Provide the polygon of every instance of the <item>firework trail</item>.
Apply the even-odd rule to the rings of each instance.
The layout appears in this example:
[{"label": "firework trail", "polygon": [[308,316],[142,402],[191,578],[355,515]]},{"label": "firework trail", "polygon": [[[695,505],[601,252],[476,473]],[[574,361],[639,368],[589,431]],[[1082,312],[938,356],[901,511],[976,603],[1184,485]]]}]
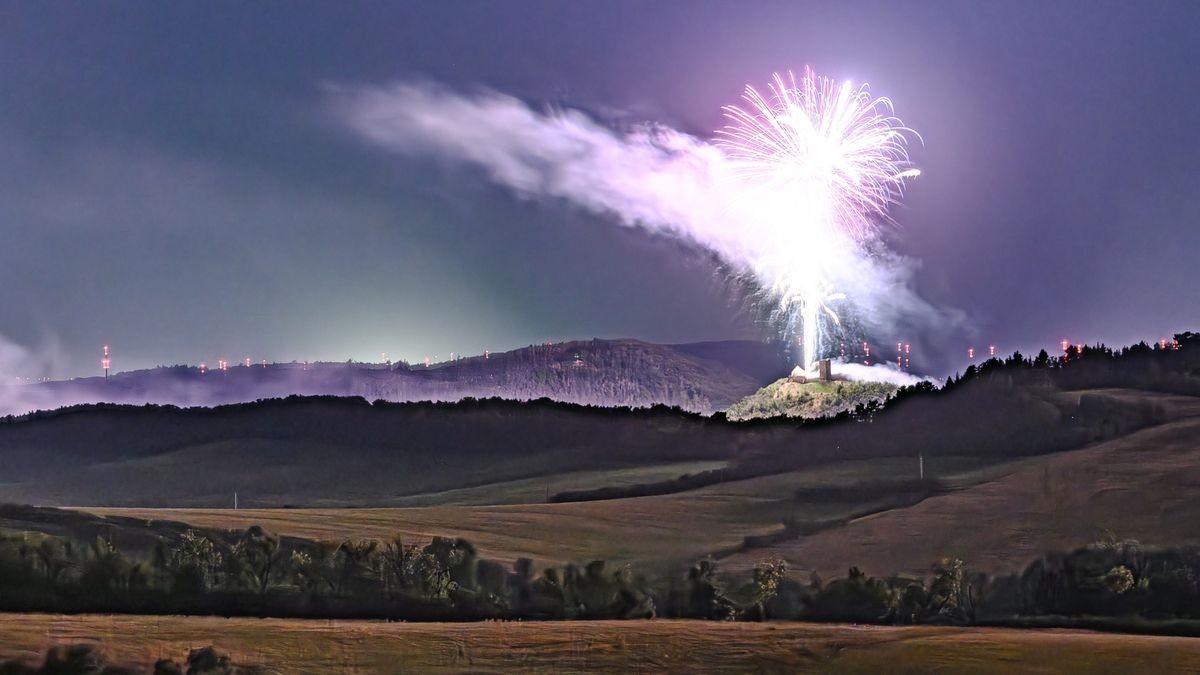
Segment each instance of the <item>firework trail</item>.
[{"label": "firework trail", "polygon": [[909,162],[907,147],[909,136],[919,137],[894,116],[890,100],[871,96],[868,86],[834,81],[806,69],[801,80],[776,74],[766,96],[748,85],[743,96],[745,107],[725,106],[728,125],[718,132],[717,144],[733,162],[732,179],[738,181],[742,201],[757,205],[738,209],[751,218],[739,226],[756,229],[755,239],[773,242],[773,250],[760,252],[760,262],[772,283],[764,290],[780,314],[786,331],[800,335],[804,367],[811,369],[822,348],[822,314],[836,326],[839,317],[830,304],[846,297],[831,285],[832,272],[825,263],[835,251],[862,247],[891,221],[887,210],[902,197],[905,181],[920,174]]}]

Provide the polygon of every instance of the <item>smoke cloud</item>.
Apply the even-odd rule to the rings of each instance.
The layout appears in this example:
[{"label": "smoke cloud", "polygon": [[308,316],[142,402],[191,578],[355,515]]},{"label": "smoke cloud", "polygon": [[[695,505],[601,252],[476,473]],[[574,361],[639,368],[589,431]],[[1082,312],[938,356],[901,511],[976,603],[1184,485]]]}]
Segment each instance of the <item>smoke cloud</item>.
[{"label": "smoke cloud", "polygon": [[910,285],[916,262],[887,250],[878,239],[864,246],[824,242],[815,247],[779,225],[779,213],[765,214],[761,196],[747,191],[737,179],[731,161],[713,143],[656,123],[617,131],[576,110],[538,111],[517,98],[489,91],[466,95],[431,85],[400,84],[382,87],[333,87],[334,107],[346,124],[369,142],[406,156],[431,156],[476,167],[523,199],[560,199],[613,219],[620,224],[670,236],[715,253],[734,277],[752,280],[767,304],[779,298],[773,292],[800,266],[820,266],[820,277],[829,281],[831,296],[846,298],[833,303],[839,314],[852,315],[857,329],[884,342],[897,339],[897,333],[937,325],[942,329],[962,327],[964,317],[958,312],[936,307],[918,296]]},{"label": "smoke cloud", "polygon": [[0,415],[19,414],[31,410],[57,407],[57,399],[38,389],[34,383],[58,376],[53,364],[64,362],[65,357],[59,342],[55,337],[47,337],[38,345],[33,347],[25,346],[0,335]]},{"label": "smoke cloud", "polygon": [[831,364],[834,375],[843,376],[850,381],[863,382],[884,382],[900,386],[911,386],[926,380],[927,379],[899,369],[896,365],[889,363],[881,363],[870,365],[848,362],[836,361]]}]

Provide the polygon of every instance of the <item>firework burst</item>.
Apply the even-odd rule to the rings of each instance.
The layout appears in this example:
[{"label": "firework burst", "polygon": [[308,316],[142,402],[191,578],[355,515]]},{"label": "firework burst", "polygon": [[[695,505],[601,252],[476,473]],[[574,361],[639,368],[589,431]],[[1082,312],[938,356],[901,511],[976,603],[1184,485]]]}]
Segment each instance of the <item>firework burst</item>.
[{"label": "firework burst", "polygon": [[754,205],[744,226],[759,230],[775,249],[759,256],[773,283],[766,291],[785,318],[782,323],[801,336],[805,368],[811,368],[821,349],[821,314],[838,323],[830,300],[841,299],[823,262],[826,251],[862,247],[877,234],[879,226],[892,222],[887,211],[903,194],[905,181],[920,174],[910,163],[907,150],[909,136],[920,138],[894,115],[890,99],[871,96],[868,86],[834,81],[806,69],[799,83],[793,74],[775,76],[766,96],[748,85],[743,96],[745,107],[727,106],[723,109],[729,125],[718,132],[718,144],[732,163],[734,175]]}]

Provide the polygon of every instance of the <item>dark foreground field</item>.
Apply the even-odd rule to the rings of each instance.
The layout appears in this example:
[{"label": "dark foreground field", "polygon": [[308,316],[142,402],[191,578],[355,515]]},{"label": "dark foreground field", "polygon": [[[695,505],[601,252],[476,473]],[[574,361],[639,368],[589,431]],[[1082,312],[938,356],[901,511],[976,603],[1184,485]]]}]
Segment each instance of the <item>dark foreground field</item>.
[{"label": "dark foreground field", "polygon": [[31,615],[1,614],[0,619],[0,658],[34,658],[52,644],[96,643],[111,663],[148,664],[161,656],[185,655],[189,648],[212,644],[229,653],[238,664],[263,665],[279,673],[526,672],[660,672],[981,673],[1065,673],[1200,672],[1200,639],[1109,634],[1084,631],[933,627],[894,627],[793,623],[723,623],[690,621],[500,622],[440,624],[219,618]]}]

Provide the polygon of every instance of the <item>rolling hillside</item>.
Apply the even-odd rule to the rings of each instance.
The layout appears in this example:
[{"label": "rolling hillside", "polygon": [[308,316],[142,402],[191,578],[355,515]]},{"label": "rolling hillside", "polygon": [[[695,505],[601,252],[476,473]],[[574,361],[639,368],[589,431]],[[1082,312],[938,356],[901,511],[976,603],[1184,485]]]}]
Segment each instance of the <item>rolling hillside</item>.
[{"label": "rolling hillside", "polygon": [[[906,458],[834,462],[807,470],[733,481],[673,494],[584,502],[542,503],[539,497],[522,504],[453,506],[449,505],[402,508],[240,509],[86,508],[91,514],[147,521],[182,521],[202,528],[241,529],[257,523],[283,535],[320,540],[363,537],[385,539],[397,534],[416,542],[436,536],[461,536],[473,542],[490,557],[509,563],[524,556],[545,565],[601,559],[636,565],[637,569],[656,574],[673,573],[706,556],[726,556],[742,549],[747,537],[767,536],[780,531],[786,518],[810,528],[830,527],[859,515],[892,506],[889,495],[878,492],[853,501],[829,502],[820,499],[796,502],[793,497],[797,489],[831,485],[851,485],[915,473],[915,462]],[[937,460],[947,479],[959,476],[965,481],[982,481],[988,474],[972,472],[980,465],[975,459],[957,458]]]},{"label": "rolling hillside", "polygon": [[[1193,491],[1200,482],[1200,398],[1114,390],[1109,395],[1152,401],[1168,410],[1169,420],[1116,439],[1050,455],[1004,460],[986,457],[926,457],[925,472],[939,487],[927,494],[913,494],[907,485],[917,477],[917,460],[908,456],[823,463],[808,469],[727,482],[672,494],[571,503],[542,503],[542,494],[529,493],[525,503],[501,503],[511,496],[504,483],[493,486],[497,504],[441,505],[400,508],[340,509],[239,509],[87,508],[92,514],[155,521],[180,521],[207,528],[244,528],[255,523],[289,536],[328,540],[355,537],[387,538],[399,533],[411,541],[449,535],[466,537],[492,558],[508,562],[525,556],[547,565],[598,558],[629,563],[650,573],[668,574],[707,556],[716,557],[727,571],[745,574],[755,562],[773,555],[782,556],[801,579],[814,570],[826,578],[841,576],[852,564],[871,574],[924,574],[932,561],[943,555],[957,555],[982,572],[1015,573],[1045,551],[1070,549],[1096,541],[1107,532],[1152,543],[1200,542]],[[486,488],[478,489],[476,499],[486,501]],[[762,540],[747,546],[747,537]]]},{"label": "rolling hillside", "polygon": [[[1057,379],[1076,376],[1077,367],[1051,369],[997,364],[939,392],[928,386],[907,389],[884,408],[866,410],[862,416],[808,421],[785,418],[739,422],[662,407],[640,409],[588,407],[549,401],[466,400],[454,403],[369,403],[362,398],[296,397],[211,408],[103,405],[81,406],[0,421],[0,501],[53,505],[189,507],[229,507],[236,491],[244,507],[404,505],[417,496],[581,472],[629,470],[648,471],[636,480],[619,479],[600,497],[671,493],[720,483],[811,469],[825,463],[873,458],[969,456],[996,462],[1075,448],[1165,420],[1167,413],[1158,399],[1097,390],[1069,394],[1054,384]],[[663,464],[723,461],[683,482],[664,477]],[[562,480],[551,496],[600,486],[594,480],[577,487]],[[1164,354],[1160,360],[1187,373],[1191,361]],[[1192,380],[1154,362],[1175,386]]]},{"label": "rolling hillside", "polygon": [[242,506],[331,505],[336,506],[401,504],[409,496],[569,473],[629,469],[655,470],[657,466],[682,462],[725,462],[737,456],[740,445],[783,433],[781,428],[746,433],[722,421],[664,408],[638,410],[589,408],[543,401],[525,403],[495,400],[437,404],[370,404],[361,399],[296,398],[210,409],[116,406],[86,406],[0,423],[0,501],[53,505],[121,505],[228,506],[237,490]]},{"label": "rolling hillside", "polygon": [[[590,408],[552,402],[468,401],[452,404],[369,404],[361,399],[299,398],[209,409],[90,406],[0,422],[0,500],[81,507],[99,514],[222,528],[262,524],[285,535],[322,538],[457,535],[473,541],[490,557],[507,561],[526,556],[546,563],[605,558],[663,572],[711,554],[738,570],[769,554],[783,555],[795,569],[835,574],[852,564],[875,573],[920,572],[939,554],[958,555],[987,571],[1016,570],[1043,551],[1089,543],[1105,530],[1163,545],[1190,541],[1200,413],[1195,347],[1180,351],[1098,356],[1049,368],[1024,361],[991,362],[938,392],[927,386],[906,390],[884,408],[807,423],[787,418],[736,422],[663,408],[639,410]],[[558,496],[605,487],[602,499],[572,502]],[[235,490],[243,509],[229,510]]]},{"label": "rolling hillside", "polygon": [[[841,526],[772,547],[772,552],[788,559],[796,570],[815,570],[824,575],[841,574],[850,563],[870,574],[923,574],[938,556],[957,556],[969,562],[974,569],[991,574],[1013,573],[1046,551],[1073,549],[1109,536],[1160,545],[1199,542],[1197,489],[1200,484],[1200,398],[1131,393],[1127,395],[1151,397],[1168,408],[1171,421],[1091,446],[1020,463],[993,480],[926,499],[920,503],[859,518]],[[730,569],[748,569],[762,554],[748,551],[726,561]]]},{"label": "rolling hillside", "polygon": [[[993,378],[966,384],[941,396],[915,389],[886,408],[861,417],[807,421],[784,418],[738,422],[665,408],[611,409],[541,401],[467,400],[455,403],[368,403],[361,398],[299,397],[206,409],[145,406],[82,406],[0,422],[0,501],[49,505],[230,507],[235,491],[242,507],[325,506],[381,506],[410,504],[415,496],[581,472],[631,470],[651,472],[637,480],[606,486],[603,499],[630,494],[666,494],[713,484],[810,469],[825,463],[872,458],[973,456],[993,462],[1065,449],[1154,422],[1162,415],[1152,401],[1095,393],[1064,400],[1052,390],[1033,390]],[[683,482],[663,477],[662,464],[723,461]],[[569,482],[552,480],[560,485],[550,496],[577,494]]]}]

